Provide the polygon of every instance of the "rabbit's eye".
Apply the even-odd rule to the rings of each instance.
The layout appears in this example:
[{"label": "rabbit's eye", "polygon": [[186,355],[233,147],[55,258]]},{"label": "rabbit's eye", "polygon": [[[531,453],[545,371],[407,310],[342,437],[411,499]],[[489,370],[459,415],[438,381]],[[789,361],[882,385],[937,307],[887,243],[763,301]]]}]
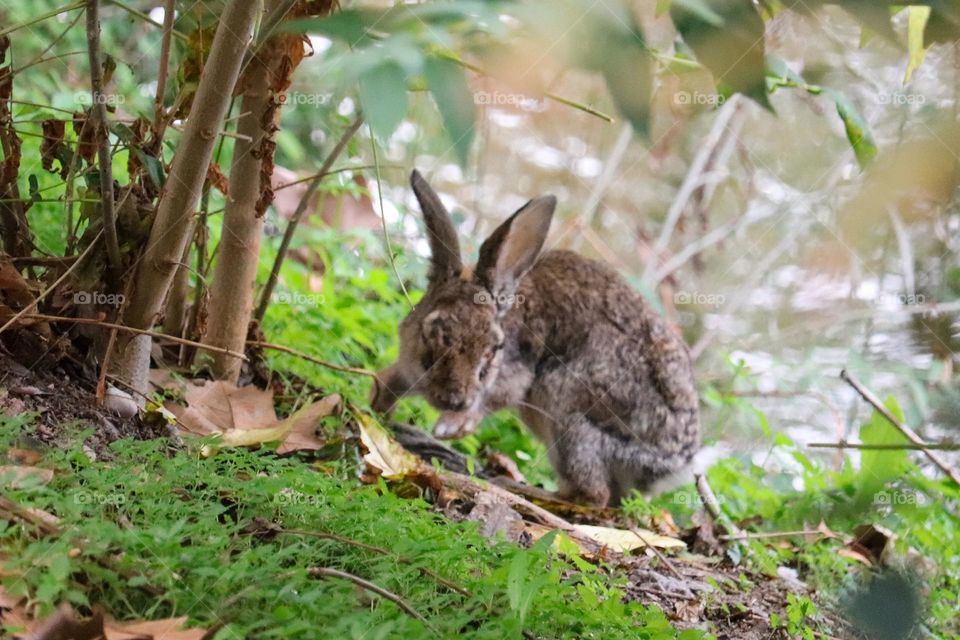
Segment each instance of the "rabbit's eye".
[{"label": "rabbit's eye", "polygon": [[421,357],[420,362],[421,366],[424,370],[428,370],[434,365],[434,361],[430,352],[424,352]]},{"label": "rabbit's eye", "polygon": [[479,373],[479,380],[482,381],[486,378],[489,372],[492,359],[488,358],[487,357],[481,366]]}]

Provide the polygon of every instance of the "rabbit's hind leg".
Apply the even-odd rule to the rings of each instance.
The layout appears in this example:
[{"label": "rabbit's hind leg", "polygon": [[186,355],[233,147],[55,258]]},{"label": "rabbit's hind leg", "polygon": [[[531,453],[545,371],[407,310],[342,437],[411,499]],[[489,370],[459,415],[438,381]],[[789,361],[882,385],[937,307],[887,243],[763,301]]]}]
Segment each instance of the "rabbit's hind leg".
[{"label": "rabbit's hind leg", "polygon": [[552,462],[560,480],[559,497],[577,502],[582,502],[598,506],[607,506],[611,501],[612,494],[610,470],[605,455],[605,436],[601,430],[584,416],[575,417],[571,416],[559,423],[550,453]]}]

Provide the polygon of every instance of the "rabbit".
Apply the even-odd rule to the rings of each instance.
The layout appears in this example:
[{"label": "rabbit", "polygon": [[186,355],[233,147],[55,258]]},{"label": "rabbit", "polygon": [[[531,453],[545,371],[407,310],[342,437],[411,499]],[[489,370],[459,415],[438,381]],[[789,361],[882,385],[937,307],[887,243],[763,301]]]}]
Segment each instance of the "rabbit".
[{"label": "rabbit", "polygon": [[482,244],[475,268],[463,265],[455,228],[439,197],[416,170],[410,180],[424,217],[432,256],[426,293],[399,326],[400,348],[398,361],[377,374],[371,398],[372,409],[386,414],[404,394],[421,394],[441,413],[433,433],[441,439],[469,435],[485,415],[503,408],[516,407],[525,425],[545,444],[564,499],[600,506],[615,506],[634,489],[641,490],[687,466],[700,446],[699,403],[689,353],[684,342],[631,286],[608,265],[565,250],[542,251],[557,202],[549,194],[529,201],[506,220]]}]

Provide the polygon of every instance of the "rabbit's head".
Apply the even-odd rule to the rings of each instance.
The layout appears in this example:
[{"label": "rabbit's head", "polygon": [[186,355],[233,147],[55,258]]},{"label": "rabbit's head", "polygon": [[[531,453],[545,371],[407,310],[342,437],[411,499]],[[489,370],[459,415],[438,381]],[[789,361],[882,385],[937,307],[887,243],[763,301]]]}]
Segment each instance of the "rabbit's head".
[{"label": "rabbit's head", "polygon": [[485,391],[496,379],[504,345],[503,316],[516,301],[514,295],[519,281],[536,260],[546,238],[556,201],[551,195],[530,201],[496,229],[482,244],[477,265],[472,269],[463,265],[456,233],[449,215],[437,195],[418,172],[413,171],[411,184],[424,216],[431,254],[431,266],[426,294],[399,326],[400,354],[396,363],[377,374],[372,400],[374,410],[389,411],[400,397],[409,393],[421,393],[436,408],[447,411],[467,411],[477,406]]}]

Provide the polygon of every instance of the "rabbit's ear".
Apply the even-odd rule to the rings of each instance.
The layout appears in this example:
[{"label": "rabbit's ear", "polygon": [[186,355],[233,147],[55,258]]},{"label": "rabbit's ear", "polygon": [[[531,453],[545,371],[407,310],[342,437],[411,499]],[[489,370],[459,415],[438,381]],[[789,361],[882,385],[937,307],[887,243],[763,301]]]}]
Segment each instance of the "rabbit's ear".
[{"label": "rabbit's ear", "polygon": [[429,278],[431,281],[440,280],[459,275],[463,268],[457,234],[449,215],[438,196],[418,171],[414,170],[411,175],[411,185],[419,203],[425,220],[431,253],[432,266]]},{"label": "rabbit's ear", "polygon": [[534,263],[540,252],[547,236],[557,201],[555,197],[548,195],[531,200],[497,228],[481,245],[476,272],[476,279],[491,292],[498,295],[512,290],[523,275]]}]

